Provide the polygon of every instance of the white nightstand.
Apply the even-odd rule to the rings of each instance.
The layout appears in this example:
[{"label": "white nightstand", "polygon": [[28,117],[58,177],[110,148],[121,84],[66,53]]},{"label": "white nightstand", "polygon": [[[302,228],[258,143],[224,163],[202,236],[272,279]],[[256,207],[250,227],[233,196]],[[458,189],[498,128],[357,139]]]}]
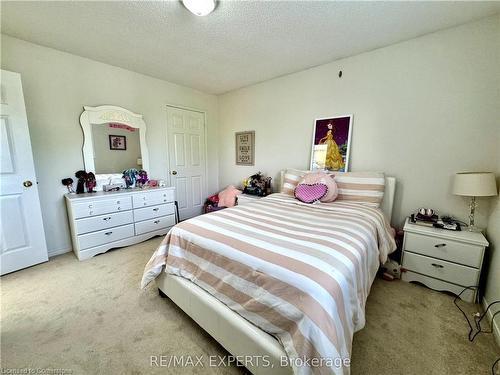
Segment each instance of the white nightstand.
[{"label": "white nightstand", "polygon": [[237,205],[245,205],[250,203],[255,202],[264,197],[246,194],[241,194],[237,196]]},{"label": "white nightstand", "polygon": [[[467,286],[477,286],[479,282],[485,249],[489,244],[483,234],[475,232],[446,230],[411,224],[407,218],[404,228],[404,236],[402,260],[402,281],[417,281],[432,289],[443,291],[449,291],[457,295]],[[460,298],[468,302],[475,301],[476,293],[472,290],[466,290]]]}]

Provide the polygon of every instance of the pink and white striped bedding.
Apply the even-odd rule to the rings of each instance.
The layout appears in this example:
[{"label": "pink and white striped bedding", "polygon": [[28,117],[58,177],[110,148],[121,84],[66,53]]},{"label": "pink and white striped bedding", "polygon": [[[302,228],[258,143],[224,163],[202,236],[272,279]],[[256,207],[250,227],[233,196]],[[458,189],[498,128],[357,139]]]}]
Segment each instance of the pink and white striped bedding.
[{"label": "pink and white striped bedding", "polygon": [[361,204],[342,202],[305,204],[285,194],[273,194],[250,205],[239,206],[194,218],[181,223],[171,229],[146,266],[142,281],[143,288],[162,271],[188,279],[214,296],[243,317],[279,340],[290,358],[317,359],[318,366],[292,366],[295,374],[348,374],[350,368],[338,364],[340,359],[350,358],[353,334],[365,325],[365,303],[380,262],[385,262],[387,255],[396,248],[389,226],[381,210]]}]

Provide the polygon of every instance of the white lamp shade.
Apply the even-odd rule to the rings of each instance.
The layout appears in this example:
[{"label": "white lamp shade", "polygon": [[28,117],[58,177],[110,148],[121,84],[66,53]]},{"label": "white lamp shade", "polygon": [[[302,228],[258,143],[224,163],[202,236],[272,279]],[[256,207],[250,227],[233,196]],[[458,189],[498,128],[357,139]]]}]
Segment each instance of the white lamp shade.
[{"label": "white lamp shade", "polygon": [[489,172],[465,172],[455,174],[452,192],[455,195],[475,197],[488,196],[497,196],[497,189],[495,175]]}]

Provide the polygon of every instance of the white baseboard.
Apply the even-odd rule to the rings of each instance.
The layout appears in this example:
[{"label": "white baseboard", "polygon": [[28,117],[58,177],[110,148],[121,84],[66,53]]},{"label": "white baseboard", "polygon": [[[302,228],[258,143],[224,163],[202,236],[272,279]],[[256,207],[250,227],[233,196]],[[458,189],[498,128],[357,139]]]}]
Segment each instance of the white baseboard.
[{"label": "white baseboard", "polygon": [[[496,318],[493,322],[492,319],[494,312],[498,310],[498,304],[492,308],[488,311],[487,318],[492,328],[493,334],[496,342],[499,347],[500,347],[500,320],[499,313]],[[484,296],[483,299],[483,308],[486,309],[489,304],[489,303]]]},{"label": "white baseboard", "polygon": [[49,250],[48,253],[48,257],[50,258],[59,255],[63,255],[61,254],[67,253],[72,251],[72,248],[66,249],[62,248],[64,249],[59,249]]}]

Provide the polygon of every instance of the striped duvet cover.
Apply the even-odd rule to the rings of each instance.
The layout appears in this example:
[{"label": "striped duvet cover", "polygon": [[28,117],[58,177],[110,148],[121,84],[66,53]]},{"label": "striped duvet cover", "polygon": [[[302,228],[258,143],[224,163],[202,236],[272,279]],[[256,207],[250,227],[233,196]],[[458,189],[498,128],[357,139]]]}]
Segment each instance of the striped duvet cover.
[{"label": "striped duvet cover", "polygon": [[365,325],[365,303],[380,262],[385,262],[387,255],[395,249],[395,243],[389,226],[381,210],[361,204],[342,202],[305,204],[285,194],[273,194],[256,202],[196,217],[181,223],[171,229],[146,266],[142,281],[143,288],[162,271],[188,279],[211,294],[246,319],[278,339],[286,351],[295,374],[348,374],[353,334]]}]

